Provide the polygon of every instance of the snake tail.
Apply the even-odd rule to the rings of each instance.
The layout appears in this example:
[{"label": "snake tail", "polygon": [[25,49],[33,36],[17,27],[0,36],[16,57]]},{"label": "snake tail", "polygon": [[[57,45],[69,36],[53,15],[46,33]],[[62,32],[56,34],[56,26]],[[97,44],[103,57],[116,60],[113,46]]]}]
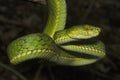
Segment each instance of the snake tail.
[{"label": "snake tail", "polygon": [[[60,52],[59,50],[60,54],[58,56],[57,60],[54,60],[54,62],[57,61],[57,64],[65,65],[70,66],[81,66],[91,64],[101,59],[99,58],[82,58],[82,55],[81,58],[79,54],[79,57],[74,55],[72,55],[65,51],[61,50]],[[55,59],[54,57],[53,59]]]}]

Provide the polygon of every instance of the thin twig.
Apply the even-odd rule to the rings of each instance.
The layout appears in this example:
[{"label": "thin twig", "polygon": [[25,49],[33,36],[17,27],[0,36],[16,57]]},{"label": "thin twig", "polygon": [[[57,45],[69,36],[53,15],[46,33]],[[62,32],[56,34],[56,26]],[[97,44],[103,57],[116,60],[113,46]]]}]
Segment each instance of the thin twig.
[{"label": "thin twig", "polygon": [[50,75],[50,79],[53,80],[55,80],[55,78],[51,69],[51,66],[48,66],[48,70]]},{"label": "thin twig", "polygon": [[111,80],[112,80],[112,77],[106,75],[100,72],[93,69],[91,69],[91,72],[98,76],[103,77],[101,78],[105,78]]},{"label": "thin twig", "polygon": [[23,75],[18,72],[7,65],[4,64],[0,62],[0,66],[12,72],[22,80],[27,80]]},{"label": "thin twig", "polygon": [[42,70],[44,66],[42,65],[40,65],[33,79],[34,80],[40,80],[38,79],[40,74],[41,74],[41,70]]},{"label": "thin twig", "polygon": [[109,64],[110,62],[111,67],[115,70],[118,71],[119,69],[115,63],[110,59],[107,57],[106,59]]},{"label": "thin twig", "polygon": [[46,0],[28,0],[31,1],[36,2],[46,5],[47,4]]}]

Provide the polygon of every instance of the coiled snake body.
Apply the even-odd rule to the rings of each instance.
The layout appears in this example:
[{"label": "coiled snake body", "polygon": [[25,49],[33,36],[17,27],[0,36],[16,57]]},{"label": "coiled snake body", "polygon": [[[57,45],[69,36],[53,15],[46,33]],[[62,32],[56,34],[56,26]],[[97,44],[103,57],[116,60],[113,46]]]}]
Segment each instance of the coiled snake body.
[{"label": "coiled snake body", "polygon": [[[101,41],[97,41],[93,43],[87,44],[83,44],[79,45],[71,44],[69,42],[75,42],[82,39],[85,40],[98,36],[101,30],[100,28],[94,26],[88,25],[82,25],[74,26],[68,29],[64,29],[65,25],[66,17],[66,5],[65,0],[48,0],[48,6],[50,7],[49,11],[50,13],[46,27],[43,33],[37,33],[26,35],[15,40],[8,46],[8,54],[11,63],[16,64],[30,59],[39,58],[48,60],[54,62],[58,64],[65,65],[77,66],[89,64],[97,61],[105,56],[105,50],[104,45]],[[95,56],[90,58],[81,56],[81,54],[85,54]],[[67,43],[69,43],[69,44],[65,44]],[[72,53],[69,53],[70,52]]]}]

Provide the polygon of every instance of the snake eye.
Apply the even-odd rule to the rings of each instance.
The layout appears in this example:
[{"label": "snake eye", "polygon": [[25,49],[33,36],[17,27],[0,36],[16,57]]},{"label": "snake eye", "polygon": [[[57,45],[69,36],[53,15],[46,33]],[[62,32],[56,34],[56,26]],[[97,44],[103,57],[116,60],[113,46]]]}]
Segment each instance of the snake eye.
[{"label": "snake eye", "polygon": [[86,30],[90,30],[92,28],[88,25],[85,25],[84,28]]},{"label": "snake eye", "polygon": [[98,28],[95,29],[99,32],[101,32],[101,28],[96,27]]}]

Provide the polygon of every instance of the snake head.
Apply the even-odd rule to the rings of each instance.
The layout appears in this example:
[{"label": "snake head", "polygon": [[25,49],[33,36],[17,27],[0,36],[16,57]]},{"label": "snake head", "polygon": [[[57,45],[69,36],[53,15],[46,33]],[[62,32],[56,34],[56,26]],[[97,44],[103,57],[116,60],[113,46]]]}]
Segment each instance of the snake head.
[{"label": "snake head", "polygon": [[86,39],[98,36],[100,34],[101,30],[101,28],[95,26],[87,25],[78,25],[80,26],[76,26],[71,28],[67,30],[67,34],[72,38],[85,39]]}]

